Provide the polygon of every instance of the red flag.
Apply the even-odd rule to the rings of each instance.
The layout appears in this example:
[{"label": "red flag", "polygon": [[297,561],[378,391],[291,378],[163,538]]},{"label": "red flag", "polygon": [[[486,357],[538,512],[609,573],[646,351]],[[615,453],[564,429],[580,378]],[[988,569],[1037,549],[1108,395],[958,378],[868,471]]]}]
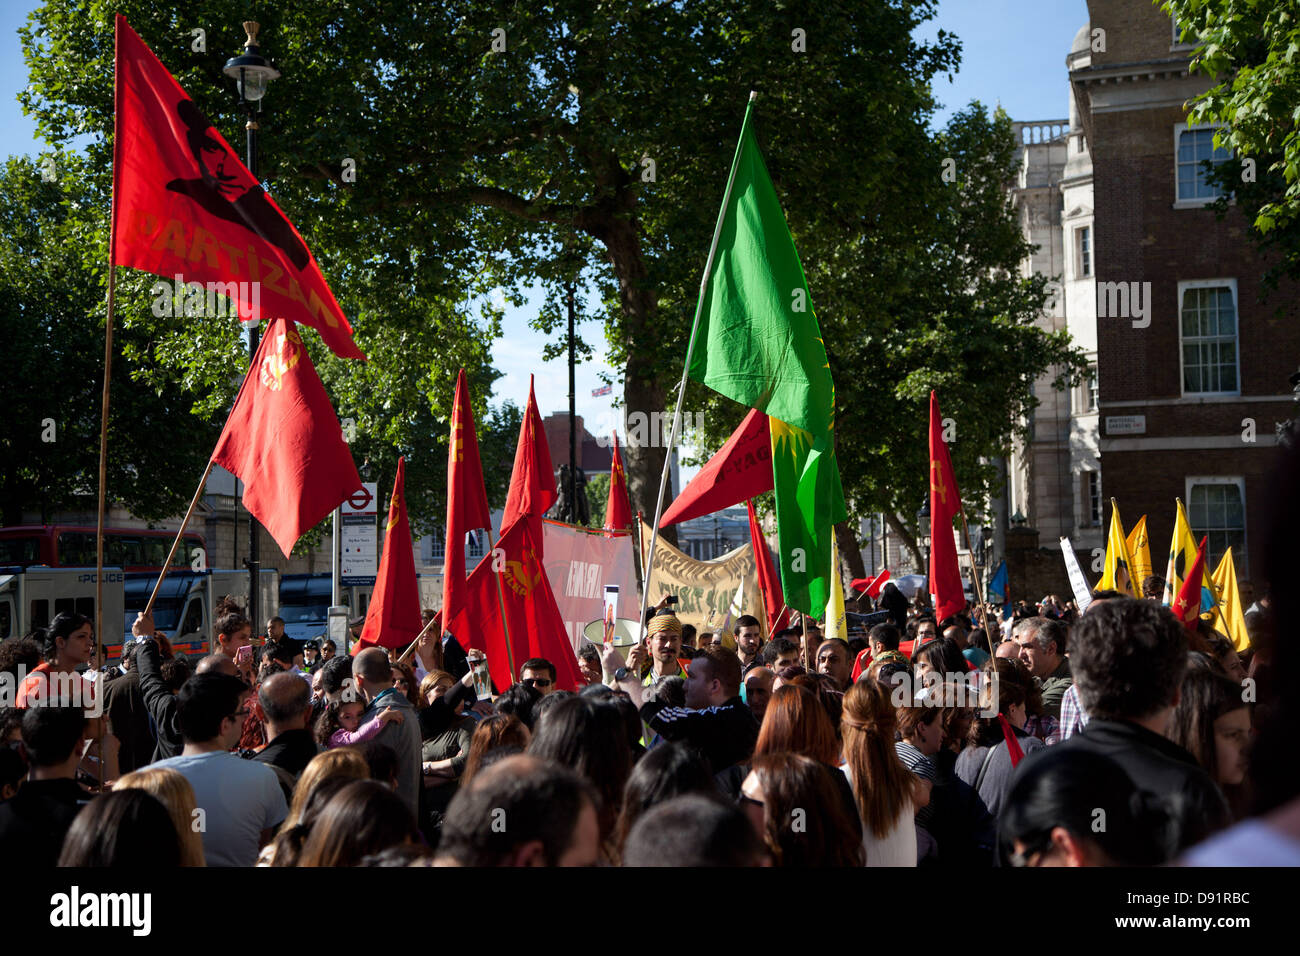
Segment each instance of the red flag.
[{"label": "red flag", "polygon": [[606,509],[604,525],[605,530],[613,531],[622,530],[632,530],[632,518],[624,468],[619,449],[617,432],[615,432],[612,458],[611,477]]},{"label": "red flag", "polygon": [[533,537],[541,547],[541,518],[556,501],[557,493],[554,471],[542,421],[536,403],[532,380],[530,375],[530,392],[521,427],[507,500],[502,521],[501,534],[503,538],[518,518],[528,516],[532,518]]},{"label": "red flag", "polygon": [[771,459],[771,443],[768,416],[754,408],[721,448],[682,491],[663,515],[660,524],[662,528],[693,518],[719,511],[773,489],[774,483]]},{"label": "red flag", "polygon": [[[513,670],[532,657],[544,657],[557,667],[557,689],[576,690],[585,684],[580,676],[573,647],[541,561],[540,539],[533,536],[533,521],[517,521],[508,527],[496,544],[500,563],[490,554],[480,561],[468,578],[464,610],[447,624],[447,628],[487,654],[489,670],[499,688],[513,683],[519,675]],[[502,621],[503,604],[509,629],[509,649]],[[494,564],[502,569],[494,572]]]},{"label": "red flag", "polygon": [[935,596],[935,614],[939,621],[964,609],[966,604],[953,531],[953,520],[961,510],[961,499],[947,447],[942,436],[942,422],[936,395],[932,390],[930,398],[930,429],[929,434],[930,468],[929,478],[931,525],[931,552],[929,582],[930,593]]},{"label": "red flag", "polygon": [[362,634],[353,651],[370,646],[393,648],[405,646],[418,636],[423,626],[414,558],[414,553],[404,496],[404,456],[399,461],[388,514],[382,555]]},{"label": "red flag", "polygon": [[878,599],[880,592],[891,576],[889,569],[883,569],[879,574],[873,577],[855,579],[851,582],[851,586],[854,590],[863,591],[873,600]]},{"label": "red flag", "polygon": [[767,631],[769,639],[779,631],[789,626],[790,611],[787,607],[783,612],[784,601],[779,577],[777,573],[764,537],[761,531],[752,500],[747,500],[750,534],[756,562],[759,586],[764,598],[768,627]]},{"label": "red flag", "polygon": [[1203,577],[1208,536],[1202,539],[1194,562],[1182,584],[1177,598],[1171,608],[1174,614],[1179,617],[1188,633],[1195,632],[1199,621],[1202,599]]},{"label": "red flag", "polygon": [[451,620],[460,612],[464,602],[466,574],[464,556],[465,533],[471,529],[490,528],[491,521],[465,372],[463,368],[458,373],[451,425],[448,464],[446,538],[443,579],[442,620]]},{"label": "red flag", "polygon": [[316,328],[329,348],[342,357],[365,359],[352,338],[350,326],[302,237],[163,65],[120,14],[116,19],[114,186],[112,263],[142,270],[179,282],[213,283],[208,288],[235,301],[240,318],[283,317]]},{"label": "red flag", "polygon": [[243,503],[271,534],[287,558],[299,537],[319,522],[362,485],[336,415],[293,322],[277,318],[270,322],[212,456],[212,461],[238,476],[245,484]]}]

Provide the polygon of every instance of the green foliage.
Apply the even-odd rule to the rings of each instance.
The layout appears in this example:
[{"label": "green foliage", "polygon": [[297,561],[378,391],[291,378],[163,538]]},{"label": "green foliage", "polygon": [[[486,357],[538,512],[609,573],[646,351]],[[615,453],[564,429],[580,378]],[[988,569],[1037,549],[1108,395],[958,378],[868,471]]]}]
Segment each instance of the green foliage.
[{"label": "green foliage", "polygon": [[[0,496],[5,524],[20,523],[23,510],[39,511],[44,521],[60,510],[94,510],[97,490],[103,368],[107,245],[107,198],[86,175],[86,163],[74,153],[54,152],[38,162],[11,157],[0,170],[0,220],[6,224],[0,239],[0,375],[4,380],[5,414],[0,420]],[[159,381],[121,359],[121,354],[149,347],[136,327],[116,328],[106,476],[111,497],[145,519],[159,520],[185,509],[220,429],[209,416],[192,414],[196,396],[186,382]],[[139,304],[131,288],[118,289],[119,315]],[[194,337],[207,334],[200,324]]]},{"label": "green foliage", "polygon": [[589,527],[603,528],[607,508],[610,483],[610,475],[605,473],[599,473],[588,476],[585,488],[590,510],[590,518]]},{"label": "green foliage", "polygon": [[1225,193],[1216,206],[1223,215],[1234,202],[1253,224],[1259,248],[1270,253],[1266,285],[1274,287],[1281,276],[1300,279],[1300,57],[1300,14],[1293,3],[1244,2],[1240,0],[1156,0],[1159,6],[1179,22],[1185,42],[1195,44],[1191,69],[1210,78],[1214,85],[1193,100],[1188,124],[1224,124],[1215,136],[1216,144],[1232,150],[1234,158],[1208,175]]}]

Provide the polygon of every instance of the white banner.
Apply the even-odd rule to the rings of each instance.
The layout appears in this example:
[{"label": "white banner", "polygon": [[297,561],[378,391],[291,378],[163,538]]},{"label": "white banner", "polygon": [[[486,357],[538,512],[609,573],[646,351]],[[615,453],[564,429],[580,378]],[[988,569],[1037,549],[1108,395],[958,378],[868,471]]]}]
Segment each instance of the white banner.
[{"label": "white banner", "polygon": [[1092,600],[1090,590],[1068,537],[1061,537],[1060,541],[1070,582],[1074,595],[1076,605],[1081,613],[1085,612]]}]

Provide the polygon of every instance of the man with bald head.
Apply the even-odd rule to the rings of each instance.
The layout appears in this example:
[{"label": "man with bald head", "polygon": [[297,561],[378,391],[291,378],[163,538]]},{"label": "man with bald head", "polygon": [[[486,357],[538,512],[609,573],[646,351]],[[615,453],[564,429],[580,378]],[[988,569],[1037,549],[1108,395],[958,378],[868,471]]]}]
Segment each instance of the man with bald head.
[{"label": "man with bald head", "polygon": [[1014,640],[1005,640],[1000,643],[996,649],[995,653],[995,657],[1003,659],[1019,659],[1021,650],[1020,645]]},{"label": "man with bald head", "polygon": [[757,721],[761,724],[772,693],[775,674],[770,668],[761,665],[750,669],[744,674],[744,682],[746,697],[746,702]]},{"label": "man with bald head", "polygon": [[265,728],[268,744],[254,759],[285,770],[296,779],[320,750],[310,730],[312,710],[310,687],[292,672],[281,672],[266,679],[259,687],[258,696],[265,718]]},{"label": "man with bald head", "polygon": [[389,706],[403,715],[403,721],[387,723],[372,740],[390,747],[397,755],[398,763],[396,792],[406,802],[412,813],[418,817],[418,801],[422,781],[421,734],[415,709],[406,697],[395,688],[392,678],[392,668],[385,650],[379,647],[370,647],[359,652],[352,660],[352,674],[356,688],[367,699],[368,705],[360,720],[363,725]]}]

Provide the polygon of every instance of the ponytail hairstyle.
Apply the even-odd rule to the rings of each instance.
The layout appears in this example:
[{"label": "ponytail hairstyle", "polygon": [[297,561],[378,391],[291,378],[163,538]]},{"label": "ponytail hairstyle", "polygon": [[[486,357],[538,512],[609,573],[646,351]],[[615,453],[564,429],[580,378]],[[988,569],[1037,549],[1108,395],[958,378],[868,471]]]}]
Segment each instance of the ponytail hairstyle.
[{"label": "ponytail hairstyle", "polygon": [[883,838],[897,826],[911,799],[914,787],[913,776],[900,761],[895,750],[897,719],[889,691],[878,682],[869,680],[855,682],[845,695],[841,723],[844,756],[862,823],[877,838]]}]

